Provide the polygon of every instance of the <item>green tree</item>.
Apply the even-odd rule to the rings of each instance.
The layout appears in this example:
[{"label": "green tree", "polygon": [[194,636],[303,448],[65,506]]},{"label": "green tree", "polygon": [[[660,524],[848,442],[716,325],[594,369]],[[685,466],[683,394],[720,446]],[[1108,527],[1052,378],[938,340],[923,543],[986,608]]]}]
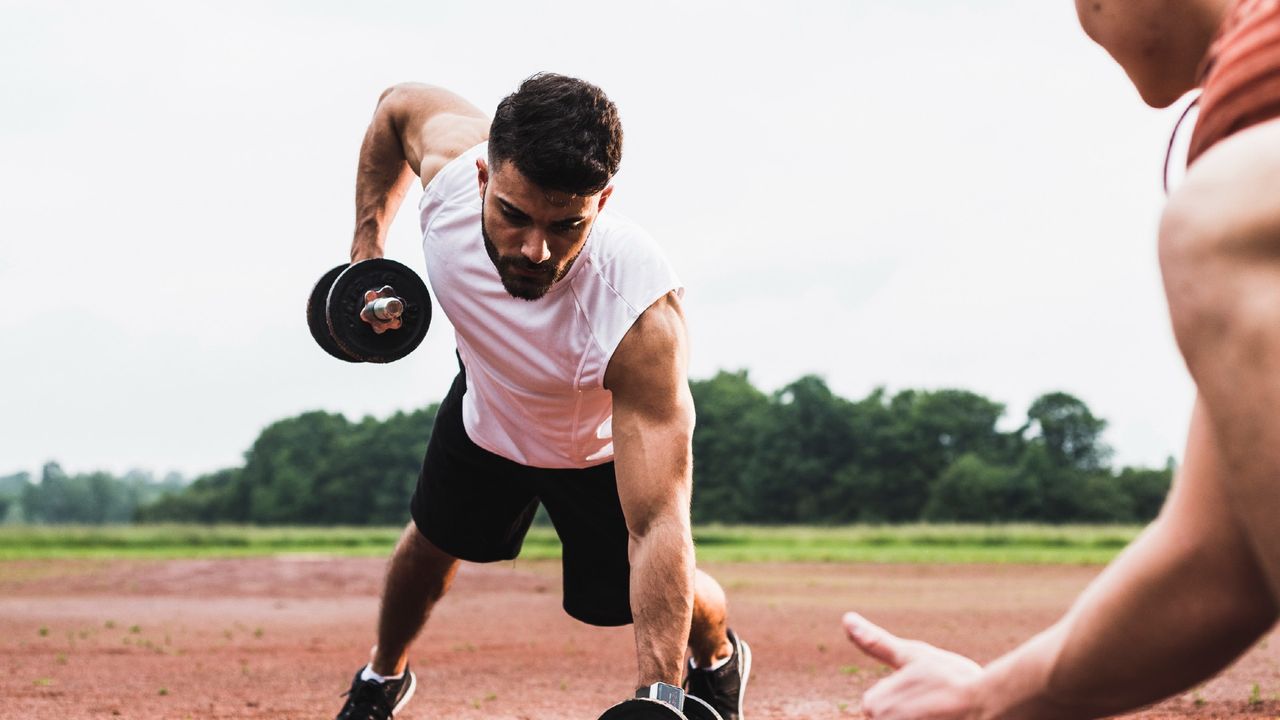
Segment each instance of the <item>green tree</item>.
[{"label": "green tree", "polygon": [[978,455],[971,453],[960,457],[947,469],[933,486],[922,516],[925,520],[943,522],[975,522],[990,523],[1008,519],[1013,515],[1013,507],[1018,501],[1019,489],[1016,482],[1016,472],[1013,468],[991,464]]},{"label": "green tree", "polygon": [[245,522],[263,524],[389,524],[407,522],[409,504],[437,407],[433,406],[409,413],[397,413],[383,421],[368,417],[355,424],[338,414],[311,412],[276,422],[264,429],[245,456],[244,467],[224,469],[197,479],[181,494],[167,497],[141,509],[136,516],[143,521]]},{"label": "green tree", "polygon": [[1085,403],[1074,396],[1061,392],[1053,392],[1041,396],[1034,401],[1027,412],[1028,422],[1027,429],[1038,430],[1039,437],[1055,463],[1087,472],[1105,469],[1111,453],[1100,437],[1106,426],[1106,421],[1095,417]]},{"label": "green tree", "polygon": [[27,487],[31,485],[30,472],[19,472],[8,476],[0,476],[0,506],[0,523],[7,523],[23,521],[22,500]]},{"label": "green tree", "polygon": [[837,520],[909,522],[920,519],[929,500],[933,485],[958,458],[970,453],[994,462],[1009,456],[1017,439],[999,432],[996,427],[1005,407],[973,392],[951,389],[930,391],[904,390],[889,398],[883,389],[877,389],[863,400],[853,404],[853,435],[857,439],[855,457],[835,474],[826,507],[837,508]]},{"label": "green tree", "polygon": [[748,470],[767,423],[771,400],[752,385],[745,370],[732,373],[722,371],[709,379],[690,382],[696,410],[697,421],[693,439],[694,477],[692,514],[696,522],[730,522],[741,521],[750,516],[749,498],[745,492],[750,483]]},{"label": "green tree", "polygon": [[850,463],[857,453],[859,440],[853,433],[852,403],[834,394],[820,377],[805,376],[774,393],[757,446],[745,471],[749,483],[743,490],[749,506],[746,520],[765,523],[829,521],[833,518],[826,503],[832,479],[840,468]]},{"label": "green tree", "polygon": [[245,466],[240,474],[236,502],[248,502],[245,510],[246,520],[257,523],[320,523],[337,521],[333,516],[345,514],[345,509],[327,507],[326,498],[316,491],[321,483],[326,483],[341,442],[352,431],[350,423],[342,415],[315,411],[273,423],[262,431],[246,455]]},{"label": "green tree", "polygon": [[1116,479],[1120,491],[1126,495],[1132,509],[1134,520],[1145,522],[1154,519],[1162,508],[1170,488],[1174,471],[1172,460],[1163,469],[1125,467],[1121,470]]},{"label": "green tree", "polygon": [[164,494],[137,509],[134,519],[139,522],[192,522],[203,523],[226,522],[245,522],[247,518],[237,515],[231,501],[235,493],[233,488],[238,482],[239,468],[222,470],[201,476],[179,491]]}]

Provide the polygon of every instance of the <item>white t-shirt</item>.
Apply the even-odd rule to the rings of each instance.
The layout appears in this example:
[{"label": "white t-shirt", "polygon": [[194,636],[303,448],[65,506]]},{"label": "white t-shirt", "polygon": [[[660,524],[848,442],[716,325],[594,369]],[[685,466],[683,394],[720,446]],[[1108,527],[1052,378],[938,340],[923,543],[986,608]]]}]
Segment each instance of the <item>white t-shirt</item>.
[{"label": "white t-shirt", "polygon": [[466,370],[467,388],[462,405],[464,426],[471,440],[484,449],[523,465],[546,468],[584,468],[612,461],[612,396],[602,385],[610,357],[632,324],[648,307],[673,289],[683,294],[682,285],[657,244],[641,227],[606,210],[600,213],[581,252],[567,274],[542,298],[531,302],[508,295],[483,244],[476,158],[487,155],[487,143],[481,143],[451,161],[429,182],[419,207],[428,277],[438,303],[455,327],[458,350]]}]

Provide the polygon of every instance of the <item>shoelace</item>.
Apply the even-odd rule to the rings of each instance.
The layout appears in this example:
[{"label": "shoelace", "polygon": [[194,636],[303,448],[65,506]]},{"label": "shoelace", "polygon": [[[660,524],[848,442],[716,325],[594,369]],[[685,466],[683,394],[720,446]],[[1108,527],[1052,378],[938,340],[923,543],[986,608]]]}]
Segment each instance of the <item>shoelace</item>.
[{"label": "shoelace", "polygon": [[[391,711],[383,688],[383,684],[372,681],[362,681],[355,689],[343,694],[349,697],[348,702],[343,714],[339,716],[342,720],[379,720],[391,716]],[[361,712],[365,713],[363,719],[354,713]]]}]

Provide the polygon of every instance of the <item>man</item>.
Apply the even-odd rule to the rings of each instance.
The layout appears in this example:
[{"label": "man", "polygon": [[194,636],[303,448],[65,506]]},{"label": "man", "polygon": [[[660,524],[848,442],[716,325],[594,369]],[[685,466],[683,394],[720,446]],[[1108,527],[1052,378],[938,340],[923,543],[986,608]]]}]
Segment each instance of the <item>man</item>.
[{"label": "man", "polygon": [[[500,103],[491,122],[475,107],[446,90],[415,84],[398,85],[383,93],[362,145],[357,180],[357,218],[351,261],[382,256],[386,232],[416,173],[425,189],[420,214],[428,275],[439,304],[455,326],[461,370],[439,410],[411,507],[412,517],[389,562],[372,659],[356,676],[339,718],[390,718],[413,694],[416,679],[407,666],[407,648],[450,585],[460,561],[490,562],[515,558],[540,501],[545,507],[563,542],[564,608],[571,616],[596,626],[634,624],[640,686],[680,683],[727,718],[742,719],[742,699],[750,669],[750,649],[726,625],[725,597],[717,582],[695,568],[689,513],[694,415],[686,374],[686,338],[679,281],[650,237],[634,224],[604,211],[621,158],[622,131],[615,106],[598,87],[574,78],[538,73]],[[395,324],[365,317],[378,331],[395,332]],[[690,668],[683,667],[686,644],[691,652]]]},{"label": "man", "polygon": [[900,639],[852,612],[844,618],[849,637],[867,653],[897,670],[866,693],[862,707],[875,720],[906,718],[1090,718],[1121,712],[1156,701],[1205,679],[1239,655],[1275,623],[1280,602],[1280,404],[1280,194],[1280,0],[1076,0],[1083,28],[1119,62],[1149,105],[1165,107],[1199,83],[1203,85],[1201,116],[1191,143],[1188,172],[1164,211],[1159,240],[1161,262],[1176,338],[1199,390],[1182,467],[1159,518],[1094,581],[1060,622],[986,667],[920,642]]}]

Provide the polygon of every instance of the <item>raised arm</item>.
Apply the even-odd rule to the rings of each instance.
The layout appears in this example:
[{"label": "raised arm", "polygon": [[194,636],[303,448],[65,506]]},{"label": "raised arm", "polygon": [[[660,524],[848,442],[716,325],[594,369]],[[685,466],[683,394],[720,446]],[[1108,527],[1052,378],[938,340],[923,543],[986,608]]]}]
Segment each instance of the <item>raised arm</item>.
[{"label": "raised arm", "polygon": [[382,93],[361,147],[356,180],[356,222],[351,251],[352,262],[383,255],[386,233],[415,175],[426,185],[443,166],[467,149],[487,138],[489,119],[477,108],[455,94],[440,88],[414,83],[406,83],[391,87]]},{"label": "raised arm", "polygon": [[1276,621],[1277,609],[1242,528],[1230,508],[1225,491],[1226,477],[1202,406],[1194,414],[1184,465],[1161,516],[1092,583],[1065,617],[1055,625],[982,670],[958,656],[919,642],[900,639],[856,616],[845,618],[853,642],[899,671],[867,692],[863,708],[876,720],[899,718],[1093,718],[1132,709],[1158,700],[1210,676],[1241,653]]},{"label": "raised arm", "polygon": [[672,292],[649,307],[622,340],[609,365],[604,382],[613,393],[613,429],[618,490],[629,533],[630,589],[636,641],[640,687],[660,681],[678,685],[691,622],[695,568],[689,512],[690,506],[694,409],[687,378],[687,345],[685,323],[678,297]]}]

